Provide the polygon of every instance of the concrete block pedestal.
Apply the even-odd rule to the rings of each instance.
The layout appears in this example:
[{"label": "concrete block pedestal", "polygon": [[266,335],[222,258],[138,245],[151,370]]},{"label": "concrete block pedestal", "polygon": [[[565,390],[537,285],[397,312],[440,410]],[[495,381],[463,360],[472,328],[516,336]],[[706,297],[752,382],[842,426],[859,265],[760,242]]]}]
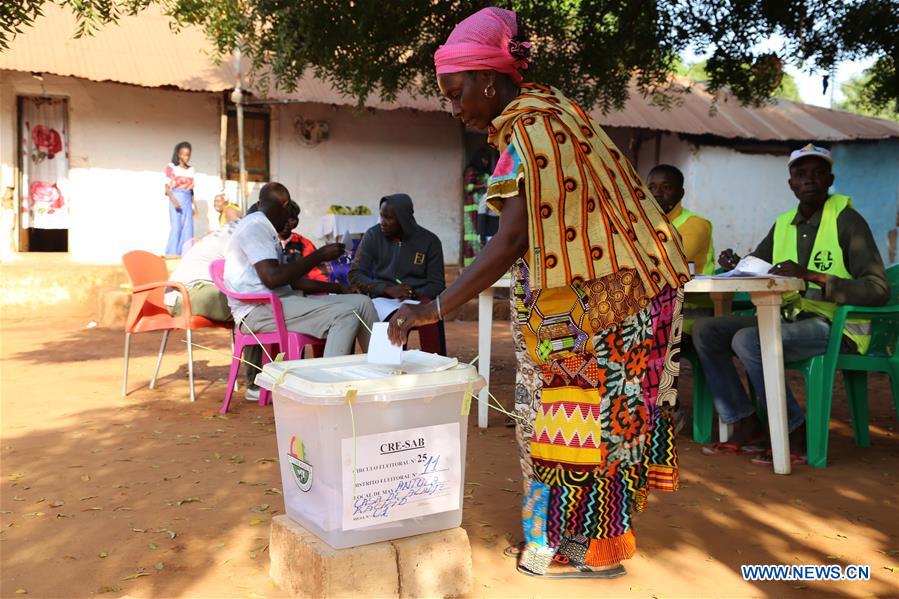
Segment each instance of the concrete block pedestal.
[{"label": "concrete block pedestal", "polygon": [[472,564],[470,544],[466,532],[458,528],[346,549],[334,549],[285,515],[279,515],[272,519],[269,553],[271,561],[270,576],[279,587],[293,597],[331,598],[336,597],[455,597],[469,592],[472,582]]}]

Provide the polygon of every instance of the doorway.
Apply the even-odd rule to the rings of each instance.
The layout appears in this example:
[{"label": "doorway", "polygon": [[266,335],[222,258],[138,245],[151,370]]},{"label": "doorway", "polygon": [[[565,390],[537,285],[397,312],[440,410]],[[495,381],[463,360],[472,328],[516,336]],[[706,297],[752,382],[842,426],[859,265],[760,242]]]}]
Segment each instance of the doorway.
[{"label": "doorway", "polygon": [[39,96],[18,96],[17,100],[18,124],[18,201],[17,212],[19,252],[68,252],[69,212],[69,201],[68,102],[66,98]]}]

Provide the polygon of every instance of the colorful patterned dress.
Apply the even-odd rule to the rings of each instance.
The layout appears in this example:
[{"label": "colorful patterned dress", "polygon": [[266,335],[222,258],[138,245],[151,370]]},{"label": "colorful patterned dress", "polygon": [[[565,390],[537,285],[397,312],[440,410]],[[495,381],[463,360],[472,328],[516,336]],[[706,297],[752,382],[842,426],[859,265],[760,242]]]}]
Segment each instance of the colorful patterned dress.
[{"label": "colorful patterned dress", "polygon": [[527,84],[521,94],[491,126],[490,140],[502,153],[488,187],[488,201],[500,212],[504,199],[523,191],[528,205],[530,250],[513,268],[512,317],[518,367],[515,396],[516,430],[524,482],[523,525],[526,544],[519,565],[536,574],[544,574],[553,560],[578,566],[606,566],[634,556],[636,545],[631,516],[645,507],[649,489],[676,490],[679,485],[672,419],[676,395],[677,359],[684,285],[690,275],[677,237],[637,175],[601,129],[579,108],[556,90]]}]

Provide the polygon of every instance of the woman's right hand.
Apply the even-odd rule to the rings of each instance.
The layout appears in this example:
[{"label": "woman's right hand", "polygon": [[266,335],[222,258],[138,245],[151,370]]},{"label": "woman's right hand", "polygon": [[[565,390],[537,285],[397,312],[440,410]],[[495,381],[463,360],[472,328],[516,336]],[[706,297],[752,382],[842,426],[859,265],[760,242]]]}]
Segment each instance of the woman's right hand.
[{"label": "woman's right hand", "polygon": [[170,200],[172,204],[176,211],[180,212],[181,210],[181,206],[179,202],[172,196],[170,196]]},{"label": "woman's right hand", "polygon": [[403,304],[394,314],[389,323],[388,336],[392,344],[396,346],[403,346],[406,342],[409,331],[414,328],[438,322],[440,320],[435,301],[427,304],[419,304],[415,305]]}]

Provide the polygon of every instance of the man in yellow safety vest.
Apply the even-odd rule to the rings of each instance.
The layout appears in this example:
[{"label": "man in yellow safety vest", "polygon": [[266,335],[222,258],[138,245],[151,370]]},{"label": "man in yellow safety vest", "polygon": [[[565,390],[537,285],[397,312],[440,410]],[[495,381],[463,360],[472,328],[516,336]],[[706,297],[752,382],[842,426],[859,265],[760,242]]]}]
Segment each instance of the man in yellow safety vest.
[{"label": "man in yellow safety vest", "polygon": [[[774,264],[770,273],[801,278],[806,281],[807,291],[786,297],[782,330],[784,360],[790,363],[825,353],[830,333],[830,320],[839,304],[878,306],[887,303],[889,291],[884,265],[867,222],[853,207],[849,196],[828,193],[834,181],[831,152],[810,144],[791,153],[789,161],[789,186],[799,201],[798,207],[782,214],[752,255]],[[731,354],[735,354],[745,367],[748,377],[762,404],[765,400],[759,333],[754,317],[730,316],[697,320],[691,336],[721,420],[734,426],[729,442],[702,448],[705,455],[736,454],[754,455],[753,463],[770,464],[770,452],[764,452],[765,431],[735,369]],[[788,424],[793,463],[804,463],[805,451],[804,413],[787,385]],[[844,351],[866,352],[870,331],[865,321],[853,321],[844,328]],[[728,248],[720,255],[719,262],[727,271],[733,269],[741,258]]]},{"label": "man in yellow safety vest", "polygon": [[678,168],[667,164],[659,164],[650,171],[647,181],[648,188],[659,205],[681,236],[685,254],[688,262],[694,264],[694,274],[712,275],[714,271],[714,253],[712,239],[712,225],[710,221],[688,210],[681,205],[684,194],[684,176]]}]

